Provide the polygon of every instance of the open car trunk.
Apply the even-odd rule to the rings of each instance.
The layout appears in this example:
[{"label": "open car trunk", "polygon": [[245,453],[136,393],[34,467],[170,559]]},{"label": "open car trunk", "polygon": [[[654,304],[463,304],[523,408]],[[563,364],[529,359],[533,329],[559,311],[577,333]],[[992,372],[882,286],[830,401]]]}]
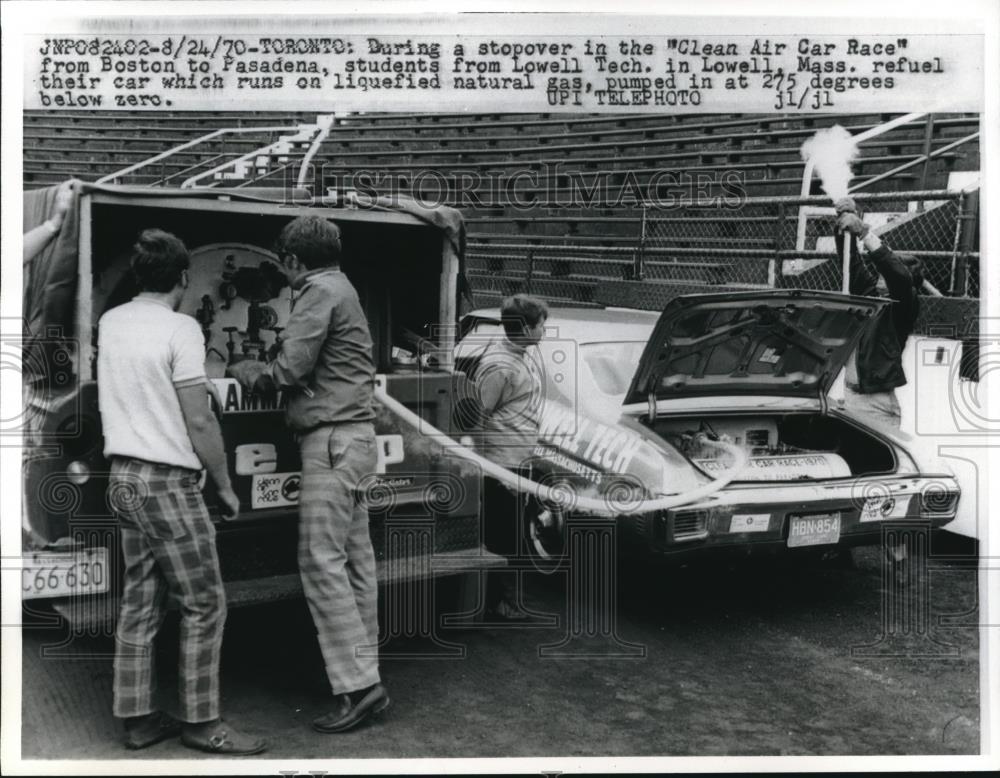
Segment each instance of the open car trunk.
[{"label": "open car trunk", "polygon": [[893,473],[897,468],[896,458],[890,445],[844,418],[813,412],[792,412],[763,414],[723,414],[661,417],[650,424],[653,430],[685,456],[691,463],[708,475],[716,477],[727,467],[727,462],[718,458],[718,449],[705,445],[706,439],[720,439],[741,447],[746,451],[750,463],[738,481],[772,482],[803,481]]},{"label": "open car trunk", "polygon": [[[854,477],[895,472],[897,466],[891,446],[845,418],[825,413],[825,396],[864,332],[889,302],[881,299],[795,289],[677,297],[666,306],[645,348],[625,400],[626,404],[647,403],[647,425],[704,473],[715,478],[728,466],[706,442],[719,439],[743,447],[751,460],[739,480],[785,482]],[[689,412],[670,413],[671,401],[705,399],[722,396],[770,402],[768,410],[724,413]],[[774,398],[788,398],[793,404],[807,398],[815,400],[816,410],[774,410]]]}]

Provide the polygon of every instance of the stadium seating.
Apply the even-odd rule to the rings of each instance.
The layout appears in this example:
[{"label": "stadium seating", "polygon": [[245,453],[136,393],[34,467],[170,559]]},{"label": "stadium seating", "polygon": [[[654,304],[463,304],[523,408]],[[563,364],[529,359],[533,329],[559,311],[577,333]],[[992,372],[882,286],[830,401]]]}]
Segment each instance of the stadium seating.
[{"label": "stadium seating", "polygon": [[[800,144],[820,128],[840,124],[856,134],[884,123],[893,115],[745,116],[723,115],[658,116],[498,115],[364,115],[339,117],[318,154],[314,183],[319,190],[367,187],[381,192],[398,191],[462,208],[469,230],[468,269],[477,304],[494,302],[503,294],[528,289],[556,300],[596,305],[603,282],[631,277],[643,227],[643,209],[637,201],[659,179],[661,202],[683,197],[769,197],[799,195],[804,165]],[[733,258],[708,254],[710,248],[767,248],[774,245],[774,235],[746,235],[743,214],[728,221],[714,212],[708,226],[690,227],[694,214],[684,214],[666,252],[649,254],[642,269],[647,279],[669,279],[682,289],[685,284],[738,286],[767,283],[766,263],[742,267],[739,280],[732,275]],[[978,116],[948,115],[908,125],[862,144],[853,170],[860,180],[883,174],[930,151],[937,151],[978,130]],[[950,171],[979,169],[976,143],[943,152],[926,165],[916,165],[871,188],[872,192],[944,188]],[[660,227],[673,215],[658,213]]]},{"label": "stadium seating", "polygon": [[[25,188],[35,188],[61,182],[69,177],[93,181],[220,129],[232,128],[275,127],[293,128],[302,123],[315,121],[315,114],[295,113],[195,112],[162,113],[105,111],[58,112],[37,110],[24,112],[23,123],[24,168],[23,179]],[[190,153],[180,153],[125,182],[137,185],[161,185],[165,178],[167,185],[178,185],[186,171],[214,158],[219,162],[245,154],[274,141],[282,133],[263,131],[249,135],[227,136],[214,142],[200,145]]]},{"label": "stadium seating", "polygon": [[[451,114],[355,114],[336,116],[309,170],[314,192],[328,194],[353,189],[411,194],[461,208],[468,226],[467,270],[478,304],[490,304],[511,291],[530,290],[556,301],[598,305],[602,283],[634,277],[637,259],[641,255],[643,277],[699,286],[768,283],[766,261],[744,264],[736,278],[732,250],[766,250],[777,245],[773,228],[750,229],[748,213],[674,211],[677,199],[798,196],[804,168],[800,145],[820,128],[840,124],[856,135],[890,120],[892,114],[745,115]],[[38,111],[25,113],[25,187],[48,185],[72,175],[91,181],[223,127],[288,127],[317,122],[314,114],[156,113],[79,112],[58,114]],[[951,172],[979,170],[978,143],[951,146],[979,129],[979,115],[949,114],[922,119],[861,144],[854,170],[857,181],[887,173],[932,151],[941,153],[873,185],[868,191],[943,189]],[[126,183],[168,186],[259,149],[283,136],[283,132],[264,129],[250,134],[223,137],[179,153],[130,175]],[[279,160],[252,161],[241,170],[204,181],[212,186],[281,185],[285,174],[297,173],[296,156],[307,144],[301,144]],[[646,234],[653,226],[662,233],[656,246]],[[794,213],[776,229],[794,230]],[[657,199],[647,211],[638,200],[652,196]]]}]

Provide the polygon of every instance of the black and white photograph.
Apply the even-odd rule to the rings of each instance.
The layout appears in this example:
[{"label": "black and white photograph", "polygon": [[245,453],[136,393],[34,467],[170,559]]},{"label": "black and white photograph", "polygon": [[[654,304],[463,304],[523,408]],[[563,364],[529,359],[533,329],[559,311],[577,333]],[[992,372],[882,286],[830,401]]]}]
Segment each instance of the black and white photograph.
[{"label": "black and white photograph", "polygon": [[3,254],[2,341],[3,773],[8,774],[263,774],[998,769],[998,543],[996,469],[1000,297],[987,209],[996,177],[1000,16],[991,4],[969,0],[946,9],[844,2],[825,10],[720,3],[510,10],[326,4],[3,2]]}]

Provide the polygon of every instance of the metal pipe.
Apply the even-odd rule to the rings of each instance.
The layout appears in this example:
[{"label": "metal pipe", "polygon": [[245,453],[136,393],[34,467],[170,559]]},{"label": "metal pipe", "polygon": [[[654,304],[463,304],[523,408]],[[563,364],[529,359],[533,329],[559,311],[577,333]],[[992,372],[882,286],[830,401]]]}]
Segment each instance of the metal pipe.
[{"label": "metal pipe", "polygon": [[119,178],[134,172],[145,166],[153,164],[174,154],[227,133],[245,134],[249,132],[284,131],[297,129],[293,127],[253,127],[251,128],[227,128],[219,129],[200,137],[182,144],[135,164],[98,179],[95,183],[100,184],[113,183]]},{"label": "metal pipe", "polygon": [[[900,201],[918,199],[957,199],[962,195],[957,190],[918,190],[902,192],[883,192],[861,193],[853,198],[859,202]],[[741,207],[763,206],[779,204],[792,205],[808,204],[821,205],[831,205],[831,198],[826,194],[802,196],[798,195],[770,196],[747,198],[740,203]],[[678,201],[672,204],[671,210],[684,208],[719,209],[719,203],[700,203],[694,199],[690,201]]]},{"label": "metal pipe", "polygon": [[[798,257],[812,259],[837,259],[843,256],[835,251],[785,249],[776,251],[772,249],[752,249],[700,247],[680,248],[649,246],[645,249],[647,254],[667,254],[681,256],[712,256],[759,259],[765,260],[770,258],[789,259]],[[505,243],[495,247],[506,251],[525,251],[532,250],[538,253],[555,253],[562,254],[583,251],[589,251],[605,254],[625,254],[634,252],[634,247],[624,246],[572,245],[552,246],[524,243]],[[951,258],[952,251],[926,251],[916,250],[905,252],[918,257],[933,258]],[[493,248],[487,244],[470,243],[468,248],[471,253]],[[979,252],[970,252],[969,257],[979,257]],[[600,262],[599,258],[586,260]]]},{"label": "metal pipe", "polygon": [[[192,177],[187,179],[181,184],[181,188],[193,188],[198,181],[216,173],[220,172],[226,168],[235,166],[256,156],[266,154],[270,154],[274,148],[289,138],[283,136],[276,141],[235,158],[235,159]],[[304,132],[312,125],[299,125],[291,129],[300,133]],[[281,130],[281,128],[266,128],[274,130]],[[259,130],[263,128],[247,128],[250,129]]]},{"label": "metal pipe", "polygon": [[306,173],[313,157],[318,152],[319,148],[329,135],[335,119],[334,113],[317,116],[316,122],[320,129],[319,133],[313,140],[302,161],[300,170],[296,185],[300,188],[304,187]]},{"label": "metal pipe", "polygon": [[850,292],[850,280],[849,276],[852,242],[852,235],[845,233],[842,250],[842,292],[846,294]]},{"label": "metal pipe", "polygon": [[[909,123],[923,117],[925,113],[910,113],[853,136],[854,143],[858,144],[863,141],[890,131],[903,124]],[[814,165],[811,157],[805,164],[800,194],[803,198],[808,196],[810,190]],[[804,248],[806,231],[807,212],[800,210],[797,227],[796,248],[800,249]]]},{"label": "metal pipe", "polygon": [[929,115],[925,124],[925,129],[922,152],[925,158],[920,177],[919,189],[925,188],[929,171],[930,154],[933,150],[934,116]]},{"label": "metal pipe", "polygon": [[93,276],[92,201],[91,196],[86,194],[79,197],[78,226],[78,244],[76,304],[77,336],[79,340],[77,374],[81,379],[85,376],[89,376],[90,380],[96,380],[95,325],[93,318]]},{"label": "metal pipe", "polygon": [[[886,179],[898,173],[927,161],[963,144],[967,143],[979,137],[980,133],[978,131],[921,157],[916,158],[891,170],[864,181],[848,189],[852,193],[863,187],[866,187]],[[910,193],[901,193],[906,195],[906,199],[914,199]]]}]

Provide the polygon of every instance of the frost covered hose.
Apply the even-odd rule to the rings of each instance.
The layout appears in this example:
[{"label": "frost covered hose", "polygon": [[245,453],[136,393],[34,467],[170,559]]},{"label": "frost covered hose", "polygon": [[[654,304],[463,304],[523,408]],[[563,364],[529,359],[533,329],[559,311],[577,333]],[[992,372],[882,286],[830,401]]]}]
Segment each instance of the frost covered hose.
[{"label": "frost covered hose", "polygon": [[[592,515],[615,516],[645,513],[664,510],[691,503],[709,496],[725,487],[739,475],[750,462],[743,448],[727,443],[705,440],[704,444],[725,451],[735,458],[734,466],[727,469],[724,476],[713,480],[706,484],[679,494],[650,499],[632,500],[595,499],[591,497],[577,496],[572,499],[572,506],[575,511]],[[429,425],[427,421],[413,412],[400,402],[388,395],[382,382],[377,380],[374,394],[376,399],[409,425],[432,437],[444,448],[480,466],[484,473],[507,486],[522,492],[527,492],[540,500],[563,506],[568,500],[563,490],[553,488],[527,479],[483,457],[468,447]]]}]

